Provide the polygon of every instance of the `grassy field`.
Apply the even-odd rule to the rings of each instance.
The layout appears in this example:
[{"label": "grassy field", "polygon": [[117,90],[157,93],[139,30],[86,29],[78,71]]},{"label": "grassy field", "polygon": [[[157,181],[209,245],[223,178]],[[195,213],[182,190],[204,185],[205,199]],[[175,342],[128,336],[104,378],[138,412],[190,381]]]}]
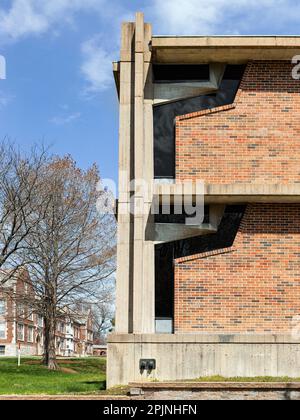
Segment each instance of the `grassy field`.
[{"label": "grassy field", "polygon": [[[124,387],[115,389],[108,392],[105,390],[106,386],[106,360],[102,358],[60,359],[59,362],[60,370],[55,372],[50,371],[42,365],[40,359],[36,358],[23,358],[21,367],[17,367],[17,358],[0,358],[0,395],[25,395],[40,394],[48,395],[69,394],[98,394],[125,395],[128,390]],[[299,382],[300,378],[294,379],[285,377],[279,378],[268,377],[254,378],[225,378],[218,376],[201,378],[195,382],[284,382]]]},{"label": "grassy field", "polygon": [[42,366],[39,359],[27,358],[22,360],[21,368],[17,366],[17,360],[14,358],[0,358],[0,395],[16,394],[18,395],[22,394],[26,395],[33,394],[46,394],[50,395],[61,394],[87,393],[91,394],[104,392],[106,384],[105,382],[106,378],[106,363],[105,359],[99,358],[70,359],[59,360],[60,370],[56,372],[48,371],[46,367]]}]

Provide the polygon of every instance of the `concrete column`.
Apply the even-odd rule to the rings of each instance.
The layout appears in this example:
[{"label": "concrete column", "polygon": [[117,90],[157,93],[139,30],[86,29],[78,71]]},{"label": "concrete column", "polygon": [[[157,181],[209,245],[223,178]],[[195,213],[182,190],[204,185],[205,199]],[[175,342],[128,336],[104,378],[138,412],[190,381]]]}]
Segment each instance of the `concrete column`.
[{"label": "concrete column", "polygon": [[[119,147],[120,151],[119,164],[119,205],[118,228],[118,256],[116,303],[116,332],[121,334],[136,333],[153,333],[155,325],[155,306],[154,297],[155,293],[154,274],[154,244],[146,241],[145,231],[153,225],[153,219],[149,215],[152,199],[152,193],[143,189],[140,184],[145,182],[151,187],[153,180],[153,95],[150,42],[152,35],[151,25],[144,23],[144,17],[142,13],[136,13],[136,23],[125,23],[122,27],[121,58],[120,67],[120,132]],[[141,182],[135,183],[134,196],[130,189],[130,181],[134,179]],[[129,211],[131,203],[136,212],[132,216]]]},{"label": "concrete column", "polygon": [[133,221],[129,211],[130,201],[130,181],[134,178],[133,167],[133,145],[134,105],[134,54],[133,45],[135,29],[134,23],[123,23],[122,28],[120,72],[120,113],[119,146],[119,206],[118,229],[117,273],[116,298],[116,332],[127,334],[132,331],[132,292],[133,238]]},{"label": "concrete column", "polygon": [[144,306],[143,333],[151,334],[155,332],[155,250],[154,243],[149,241],[145,241],[146,237],[146,231],[154,230],[154,217],[150,214],[153,197],[154,164],[153,131],[153,112],[154,90],[152,75],[151,53],[149,47],[149,43],[152,38],[152,25],[145,23],[144,54],[144,141],[144,153],[143,162],[145,179],[148,183],[149,190],[145,191],[144,202],[145,209],[144,222],[144,265],[143,270],[144,292]]},{"label": "concrete column", "polygon": [[148,191],[142,185],[152,185],[153,177],[153,134],[152,114],[151,89],[150,87],[150,99],[145,102],[145,86],[148,79],[151,58],[148,45],[151,39],[151,25],[144,25],[144,17],[142,13],[137,13],[136,18],[135,47],[135,114],[134,137],[134,149],[135,153],[134,162],[134,171],[136,183],[135,188],[134,209],[135,207],[134,224],[134,264],[133,287],[133,332],[136,334],[140,333],[145,334],[154,332],[154,309],[154,245],[145,242],[145,232],[148,222],[150,207]]}]

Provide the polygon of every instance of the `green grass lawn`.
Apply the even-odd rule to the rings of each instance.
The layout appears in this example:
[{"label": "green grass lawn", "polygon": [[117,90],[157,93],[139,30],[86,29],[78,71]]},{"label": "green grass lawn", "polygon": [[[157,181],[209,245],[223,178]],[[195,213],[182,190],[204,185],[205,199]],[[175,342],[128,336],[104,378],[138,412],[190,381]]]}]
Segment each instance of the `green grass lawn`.
[{"label": "green grass lawn", "polygon": [[106,360],[102,358],[67,359],[59,360],[60,371],[49,371],[41,364],[40,359],[34,358],[24,358],[20,367],[18,367],[16,358],[0,358],[0,395],[4,395],[21,394],[25,395],[34,394],[49,394],[47,395],[61,394],[88,393],[88,394],[105,392],[106,382]]},{"label": "green grass lawn", "polygon": [[[102,358],[59,359],[60,370],[55,372],[49,370],[41,364],[40,358],[23,358],[21,366],[17,367],[17,358],[0,358],[0,395],[19,395],[42,394],[46,395],[69,394],[98,394],[125,395],[129,390],[125,387],[116,388],[112,390],[106,391],[106,359]],[[218,376],[201,378],[193,381],[205,382],[299,382],[300,378],[295,379],[285,377],[279,378],[268,377],[254,378],[225,378]]]}]

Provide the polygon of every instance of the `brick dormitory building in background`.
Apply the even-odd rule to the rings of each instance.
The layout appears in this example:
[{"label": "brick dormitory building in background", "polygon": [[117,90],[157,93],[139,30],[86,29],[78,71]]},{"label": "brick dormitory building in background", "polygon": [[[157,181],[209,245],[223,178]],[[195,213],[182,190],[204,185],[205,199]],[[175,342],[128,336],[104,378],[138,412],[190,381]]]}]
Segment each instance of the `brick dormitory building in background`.
[{"label": "brick dormitory building in background", "polygon": [[[116,317],[115,332],[108,337],[108,386],[143,380],[184,380],[214,375],[229,377],[284,376],[300,377],[300,193],[300,83],[293,58],[300,54],[300,37],[294,36],[217,36],[207,37],[153,36],[151,24],[145,24],[143,15],[139,13],[135,22],[123,24],[120,61],[114,64],[114,74],[120,102],[120,136],[118,224],[118,257]],[[187,225],[185,216],[176,214],[174,205],[187,197],[192,197],[194,204],[204,196],[205,214],[203,222]],[[145,180],[149,188],[143,188],[137,182],[135,191],[130,190],[130,180]],[[156,205],[160,214],[152,215],[150,208]],[[197,189],[198,180],[204,181],[203,191]],[[129,214],[130,203],[132,208],[144,210]],[[182,188],[183,181],[190,181],[189,187]],[[163,204],[171,201],[170,212]]]},{"label": "brick dormitory building in background", "polygon": [[[44,349],[43,345],[44,335],[44,321],[43,317],[35,313],[32,309],[30,303],[36,299],[31,282],[27,274],[21,273],[8,280],[0,293],[0,356],[17,356],[19,348],[22,356],[39,356],[43,355]],[[62,313],[57,322],[56,337],[56,352],[57,356],[67,357],[92,356],[93,352],[94,335],[92,314],[91,310],[82,310],[74,316],[70,316],[66,311]],[[17,296],[22,296],[22,303],[18,303]]]}]

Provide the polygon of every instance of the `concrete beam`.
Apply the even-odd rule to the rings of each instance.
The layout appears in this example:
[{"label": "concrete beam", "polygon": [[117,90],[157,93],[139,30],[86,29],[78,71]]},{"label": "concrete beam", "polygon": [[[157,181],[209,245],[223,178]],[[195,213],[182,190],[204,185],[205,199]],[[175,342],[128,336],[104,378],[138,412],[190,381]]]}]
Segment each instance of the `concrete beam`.
[{"label": "concrete beam", "polygon": [[216,48],[273,48],[277,49],[284,48],[300,48],[300,35],[294,36],[254,36],[251,35],[247,36],[152,36],[152,49],[171,48]]},{"label": "concrete beam", "polygon": [[287,334],[227,334],[199,333],[197,334],[148,334],[138,335],[116,334],[110,334],[108,337],[108,343],[130,343],[139,344],[143,343],[152,344],[162,344],[166,343],[175,344],[247,344],[255,343],[260,344],[300,344],[300,338]]},{"label": "concrete beam", "polygon": [[[286,185],[276,184],[265,185],[255,184],[205,184],[204,189],[204,199],[206,204],[239,204],[245,204],[253,202],[264,203],[300,203],[300,184],[290,184]],[[182,184],[179,183],[175,184],[154,184],[154,191],[153,202],[161,204],[166,201],[166,197],[170,197],[170,203],[179,202],[183,199],[184,195],[183,191]],[[197,185],[193,185],[191,194],[195,201],[197,196],[195,189]]]},{"label": "concrete beam", "polygon": [[200,48],[196,50],[194,49],[178,49],[175,51],[168,49],[154,50],[153,54],[155,62],[163,64],[197,64],[201,63],[203,64],[210,63],[215,61],[232,64],[245,64],[249,61],[263,60],[266,61],[291,61],[293,57],[300,54],[300,48],[277,49],[269,49],[271,48],[262,49],[244,48],[246,49],[232,48],[225,49],[221,48],[212,48],[208,49]]},{"label": "concrete beam", "polygon": [[271,36],[242,36],[218,36],[208,37],[202,36],[197,37],[153,37],[152,42],[153,60],[158,63],[182,63],[206,63],[213,62],[237,64],[238,63],[245,63],[250,60],[290,60],[296,55],[300,54],[300,36],[294,36],[281,37]]}]

